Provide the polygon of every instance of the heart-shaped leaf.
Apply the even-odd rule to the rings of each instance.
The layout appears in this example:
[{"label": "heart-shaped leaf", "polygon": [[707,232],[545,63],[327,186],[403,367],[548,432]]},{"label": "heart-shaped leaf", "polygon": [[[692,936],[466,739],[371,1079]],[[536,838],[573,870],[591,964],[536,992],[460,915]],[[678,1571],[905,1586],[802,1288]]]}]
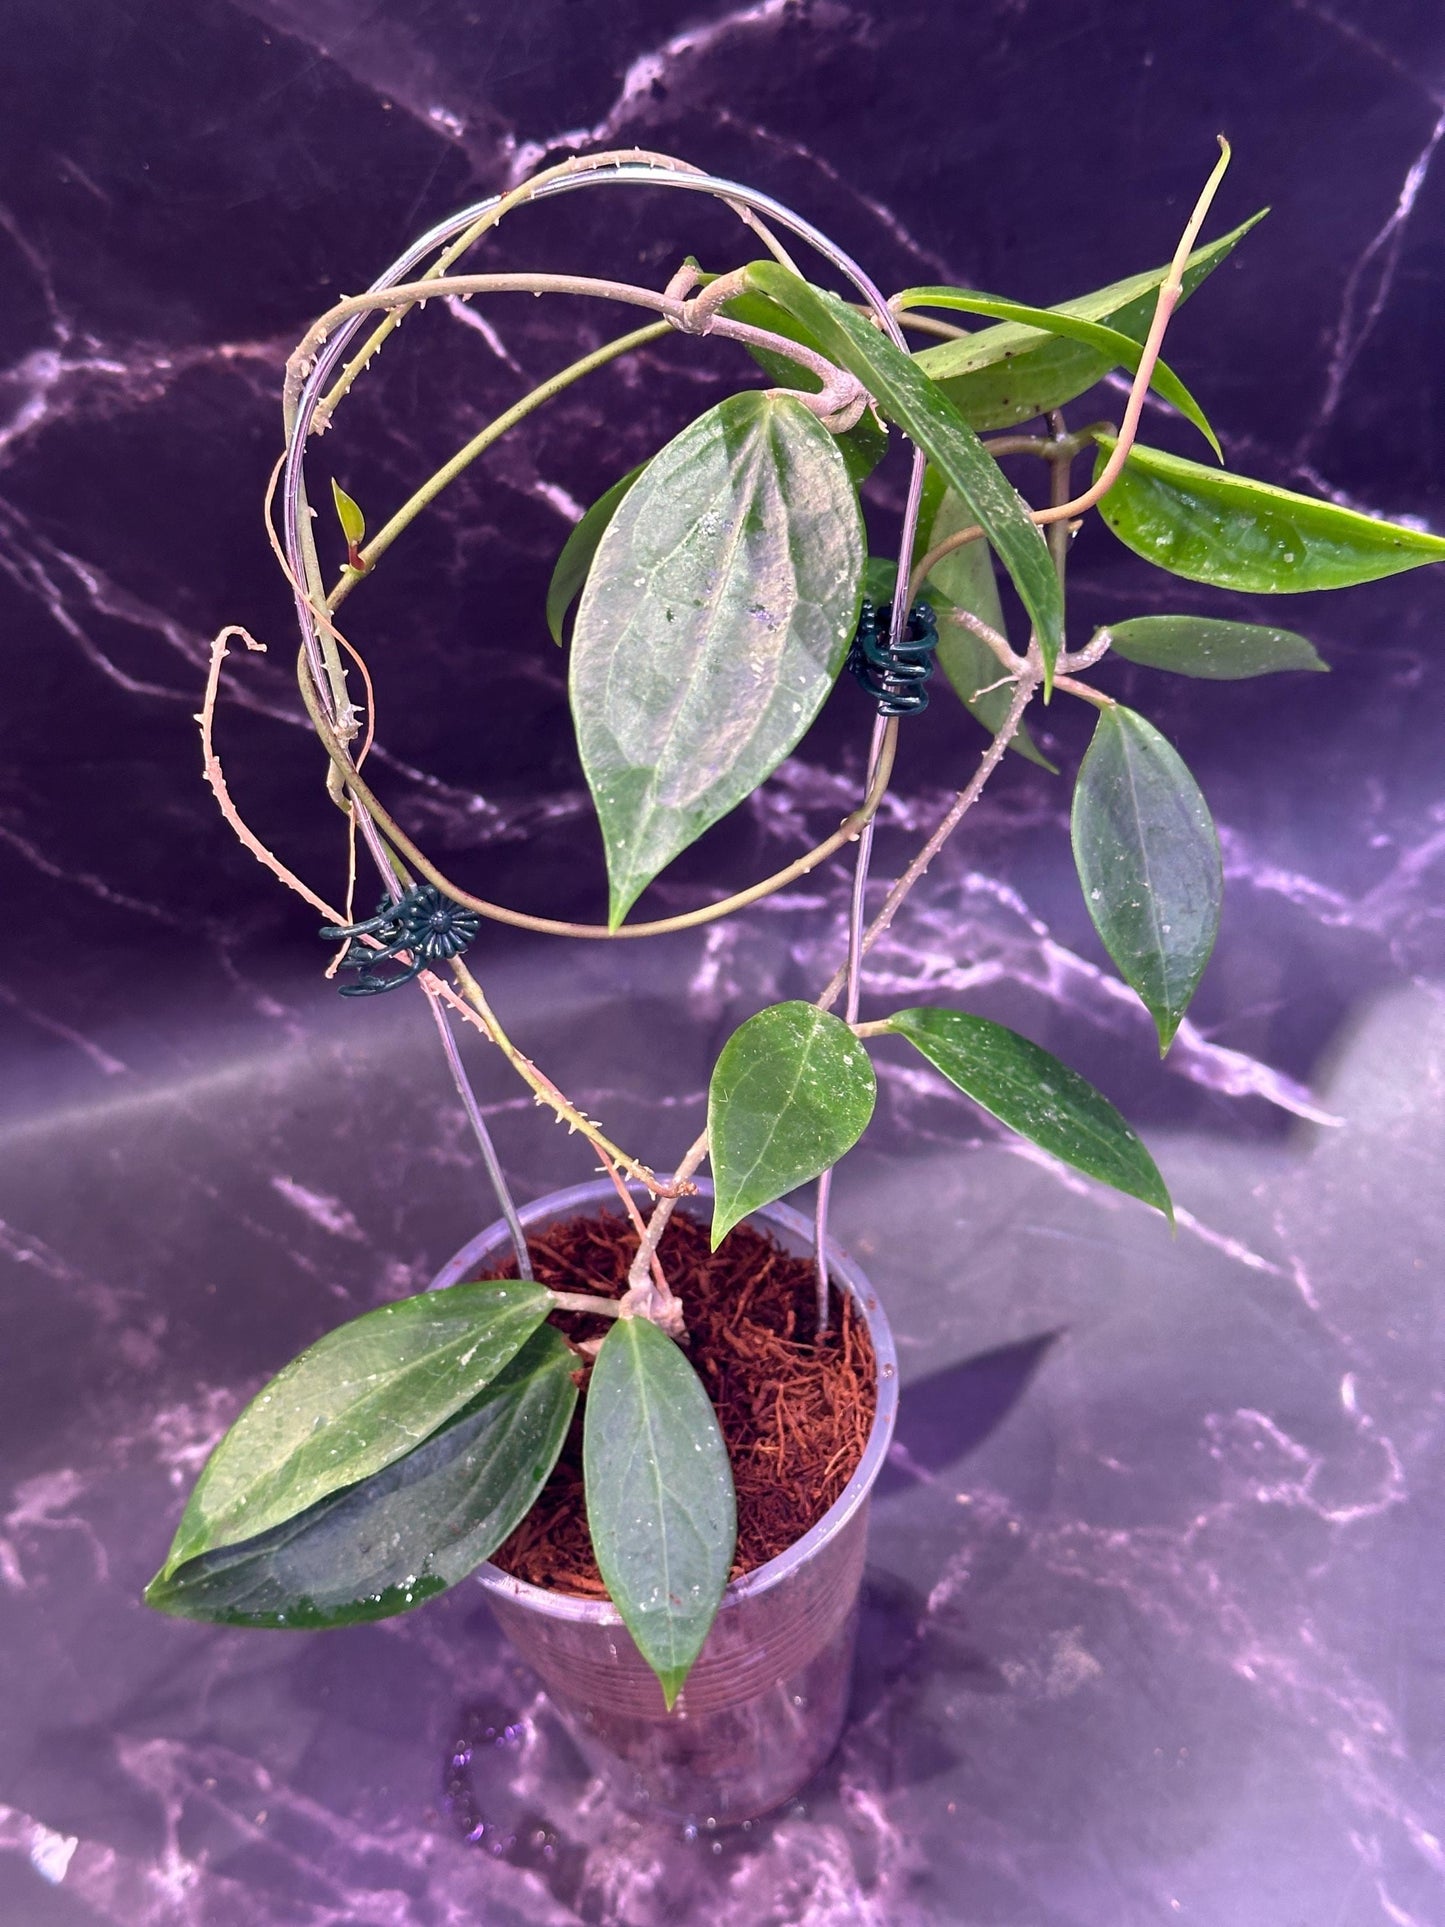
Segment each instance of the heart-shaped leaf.
[{"label": "heart-shaped leaf", "polygon": [[[978,539],[947,554],[931,570],[926,591],[934,607],[938,622],[937,659],[949,683],[965,706],[991,735],[996,734],[1006,718],[1015,692],[1010,684],[999,681],[1007,672],[989,647],[958,620],[955,610],[961,609],[979,618],[999,634],[1007,635],[990,548]],[[926,545],[929,550],[973,523],[972,514],[956,491],[945,488],[938,503]],[[1039,751],[1025,723],[1020,723],[1009,748],[1056,775],[1058,769]]]},{"label": "heart-shaped leaf", "polygon": [[1089,912],[1109,955],[1155,1019],[1162,1054],[1167,1050],[1208,961],[1217,934],[1222,894],[1222,867],[1217,835],[1205,799],[1178,753],[1143,717],[1117,703],[1102,711],[1078,774],[1072,810],[1072,837],[1076,866]]},{"label": "heart-shaped leaf", "polygon": [[1063,597],[1045,539],[1030,518],[1027,507],[962,416],[916,361],[834,294],[815,287],[775,262],[758,262],[745,269],[748,281],[800,318],[820,343],[824,354],[862,379],[882,410],[920,447],[961,497],[1004,563],[1034,626],[1049,680],[1063,636]]},{"label": "heart-shaped leaf", "polygon": [[1197,678],[1222,680],[1247,679],[1274,672],[1298,670],[1325,671],[1329,668],[1306,638],[1286,629],[1207,618],[1165,615],[1130,619],[1108,627],[1113,652],[1131,662]]},{"label": "heart-shaped leaf", "polygon": [[546,600],[546,620],[554,642],[562,645],[566,614],[583,587],[598,546],[620,503],[647,466],[641,463],[618,480],[585,511],[570,533],[560,553],[549,584]]},{"label": "heart-shaped leaf", "polygon": [[[1082,341],[1053,338],[1038,328],[1007,321],[964,338],[924,348],[915,357],[977,430],[1005,428],[1065,405],[1109,374],[1114,360]],[[1061,304],[1053,311],[1104,324],[1142,344],[1152,320],[1158,289],[1168,271],[1166,265]],[[1263,210],[1233,232],[1191,253],[1182,278],[1184,300],[1263,216]]]},{"label": "heart-shaped leaf", "polygon": [[376,1619],[406,1610],[461,1580],[501,1544],[530,1509],[560,1453],[577,1398],[574,1354],[559,1334],[545,1326],[535,1332],[507,1366],[434,1435],[392,1464],[245,1543],[218,1548],[151,1582],[146,1603],[175,1616],[235,1625],[313,1629]]},{"label": "heart-shaped leaf", "polygon": [[[1135,443],[1117,481],[1099,505],[1103,520],[1125,545],[1155,565],[1187,579],[1254,593],[1293,593],[1343,587],[1384,577],[1445,558],[1445,538],[1371,518],[1339,506],[1205,466]],[[1115,438],[1100,433],[1096,475],[1102,471]]]},{"label": "heart-shaped leaf", "polygon": [[[721,311],[725,316],[778,334],[818,353],[824,352],[805,326],[785,309],[761,293],[745,292],[723,303]],[[861,486],[887,452],[888,432],[872,411],[866,408],[854,426],[836,437],[855,486]],[[778,386],[813,393],[822,387],[820,379],[801,364],[780,353],[750,343],[745,346],[752,357]]]},{"label": "heart-shaped leaf", "polygon": [[695,421],[659,453],[624,498],[601,540],[577,611],[571,654],[571,703],[582,762],[597,808],[607,853],[613,928],[661,869],[762,782],[791,751],[820,709],[844,661],[856,624],[865,545],[856,495],[834,439],[800,400],[752,391],[732,396]]},{"label": "heart-shaped leaf", "polygon": [[[1101,356],[1107,369],[1122,367],[1134,374],[1142,358],[1142,344],[1118,329],[1071,313],[1066,309],[1041,309],[981,293],[941,286],[911,288],[893,299],[894,308],[940,308],[990,316],[1030,327],[1050,336],[1083,344]],[[1189,390],[1161,358],[1151,374],[1150,386],[1197,427],[1221,461],[1223,456],[1213,429]]]},{"label": "heart-shaped leaf", "polygon": [[854,1145],[866,1127],[876,1102],[876,1079],[866,1051],[846,1023],[800,1000],[768,1007],[743,1023],[724,1045],[711,1077],[708,1106],[709,1153],[714,1177],[713,1249],[743,1217],[827,1170]]},{"label": "heart-shaped leaf", "polygon": [[645,1318],[619,1318],[601,1345],[588,1385],[584,1425],[584,1478],[590,1536],[603,1580],[643,1658],[658,1677],[669,1711],[706,1638],[727,1584],[736,1538],[736,1504],[728,1456],[712,1405],[696,1373],[676,1344]]},{"label": "heart-shaped leaf", "polygon": [[527,1280],[463,1284],[389,1303],[336,1329],[298,1356],[251,1401],[215,1448],[191,1495],[162,1572],[167,1579],[182,1564],[215,1547],[249,1539],[396,1461],[437,1430],[503,1369],[547,1316],[551,1301],[545,1289]]},{"label": "heart-shaped leaf", "polygon": [[1160,1210],[1173,1221],[1173,1208],[1163,1180],[1139,1137],[1101,1093],[1051,1054],[1006,1027],[980,1017],[950,1010],[922,1007],[896,1013],[888,1020],[889,1028],[907,1038],[933,1066],[1000,1122],[1076,1169]]}]

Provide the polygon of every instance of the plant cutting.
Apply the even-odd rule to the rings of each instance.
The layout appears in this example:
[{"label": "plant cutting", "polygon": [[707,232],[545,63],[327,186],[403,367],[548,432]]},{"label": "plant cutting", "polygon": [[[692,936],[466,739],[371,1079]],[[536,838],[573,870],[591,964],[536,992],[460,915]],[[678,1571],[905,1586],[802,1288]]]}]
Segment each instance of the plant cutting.
[{"label": "plant cutting", "polygon": [[[290,360],[267,525],[299,613],[298,683],[343,823],[334,902],[257,839],[236,807],[213,740],[217,701],[232,628],[217,637],[201,718],[205,773],[234,832],[319,915],[341,994],[361,1001],[419,986],[502,1213],[422,1294],[385,1303],[320,1338],[258,1392],[210,1455],[146,1599],[166,1613],[246,1627],[323,1628],[404,1612],[478,1571],[581,1742],[626,1798],[664,1812],[743,1818],[786,1796],[829,1750],[841,1722],[869,1487],[887,1450],[896,1374],[887,1325],[866,1282],[827,1236],[831,1174],[870,1123],[877,1048],[911,1053],[1011,1133],[1172,1220],[1169,1192],[1144,1144],[1105,1096],[1031,1039],[976,1013],[938,1006],[865,1012],[867,956],[1010,751],[1048,765],[1027,726],[1033,704],[1083,701],[1096,718],[1072,787],[1073,858],[1097,935],[1167,1051],[1210,958],[1223,890],[1218,840],[1201,789],[1159,729],[1089,679],[1110,653],[1174,676],[1237,680],[1326,667],[1308,639],[1271,621],[1128,612],[1083,639],[1068,629],[1069,546],[1088,514],[1165,573],[1264,597],[1364,582],[1445,557],[1445,540],[1232,473],[1202,408],[1161,354],[1171,317],[1254,227],[1200,240],[1229,152],[1222,152],[1168,263],[1047,309],[949,285],[882,292],[835,244],[766,196],[659,155],[607,154],[569,161],[433,229],[361,295],[339,300],[309,328]],[[606,863],[607,909],[594,925],[518,911],[444,868],[396,819],[364,766],[380,722],[368,665],[342,627],[347,603],[455,478],[574,383],[672,334],[736,367],[741,385],[611,486],[573,528],[538,612],[538,648],[565,648],[571,712]],[[757,1010],[725,1042],[711,1074],[705,1127],[668,1172],[579,1110],[561,1066],[542,1067],[502,1024],[468,955],[488,922],[568,942],[619,943],[704,926],[837,861],[852,866],[847,944],[818,995]],[[585,351],[517,401],[382,514],[346,449],[335,454],[327,517],[314,520],[307,457],[412,309],[518,296],[582,297],[652,318]],[[773,776],[845,675],[870,726],[856,806],[828,838],[749,887],[666,917],[634,914],[659,873]],[[706,266],[684,256],[661,288],[583,274],[463,265],[508,218],[558,194],[652,188],[716,197],[739,217],[743,260]],[[517,1209],[471,1086],[458,1037],[496,1049],[534,1098],[578,1136],[597,1184]],[[957,715],[958,795],[881,896],[870,895],[874,822],[931,681]],[[1150,394],[1204,441],[1199,461],[1143,445],[1138,432]],[[1063,411],[1116,371],[1129,386],[1120,415],[1071,427]],[[901,520],[873,480],[896,434],[911,454]],[[375,865],[381,895],[357,894],[360,861]],[[815,1184],[809,1220],[780,1201]],[[789,251],[803,244],[821,264],[808,279]],[[1019,608],[1005,616],[1000,569]]]}]

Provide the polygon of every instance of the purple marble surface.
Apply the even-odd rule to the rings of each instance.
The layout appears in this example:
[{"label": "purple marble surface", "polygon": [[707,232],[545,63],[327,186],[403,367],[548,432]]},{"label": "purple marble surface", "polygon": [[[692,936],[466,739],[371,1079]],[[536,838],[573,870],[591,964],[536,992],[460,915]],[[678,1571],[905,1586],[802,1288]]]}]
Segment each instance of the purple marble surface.
[{"label": "purple marble surface", "polygon": [[[1180,1232],[1024,1153],[886,1048],[878,1125],[839,1177],[836,1228],[886,1293],[907,1383],[899,1445],[879,1496],[854,1709],[838,1756],[788,1812],[716,1839],[649,1831],[609,1810],[468,1585],[404,1619],[325,1636],[222,1632],[159,1619],[137,1603],[206,1449],[263,1377],[326,1327],[426,1279],[491,1213],[418,996],[343,1005],[319,978],[313,920],[230,840],[201,784],[193,721],[211,634],[239,619],[272,645],[230,676],[221,747],[246,814],[318,888],[340,889],[341,850],[291,684],[288,615],[255,508],[277,445],[281,363],[313,313],[367,280],[427,222],[571,149],[642,143],[748,178],[820,222],[890,286],[940,278],[1047,302],[1165,258],[1222,127],[1237,143],[1219,225],[1272,202],[1272,218],[1183,315],[1169,350],[1243,470],[1442,528],[1445,24],[1427,0],[1093,7],[1001,0],[970,8],[766,0],[742,7],[339,5],[330,0],[131,6],[10,0],[0,85],[0,635],[6,669],[0,867],[15,914],[0,971],[0,1438],[0,1920],[7,1927],[739,1922],[747,1927],[1437,1927],[1445,1918],[1442,1265],[1445,576],[1271,605],[1316,641],[1335,673],[1226,687],[1110,667],[1100,682],[1153,716],[1190,761],[1220,822],[1229,883],[1221,944],[1168,1065],[1096,945],[1067,858],[1067,783],[1008,767],[875,961],[872,1008],[939,998],[1018,1024],[1104,1087],[1146,1133],[1180,1204]],[[460,875],[527,907],[596,914],[601,874],[539,604],[574,512],[740,373],[723,350],[672,344],[567,399],[470,476],[354,601],[383,719],[374,775],[410,830]],[[504,1019],[585,1108],[661,1167],[692,1137],[712,1054],[741,1014],[816,986],[838,957],[846,876],[832,869],[736,924],[654,945],[566,950],[493,933],[474,953]],[[418,317],[322,452],[367,504],[385,502],[610,320],[527,305]],[[777,782],[652,893],[658,911],[777,865],[852,806],[865,724],[848,689]],[[513,258],[666,276],[683,252],[741,259],[723,217],[596,194],[515,229]],[[980,741],[943,700],[911,726],[877,871],[894,875]],[[526,1196],[589,1175],[586,1158],[477,1052],[472,1066],[516,1185]],[[1152,572],[1091,531],[1076,548],[1077,621],[1232,604]],[[1071,767],[1088,723],[1056,703],[1040,735]],[[875,491],[883,528],[902,488],[896,455]],[[1195,453],[1157,412],[1147,435]]]}]

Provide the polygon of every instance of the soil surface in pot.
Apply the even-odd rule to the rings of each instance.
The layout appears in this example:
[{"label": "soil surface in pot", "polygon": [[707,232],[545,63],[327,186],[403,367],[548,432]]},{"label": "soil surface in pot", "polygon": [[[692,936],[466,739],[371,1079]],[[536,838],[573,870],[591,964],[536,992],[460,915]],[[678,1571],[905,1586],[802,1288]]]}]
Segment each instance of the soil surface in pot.
[{"label": "soil surface in pot", "polygon": [[[658,1248],[670,1284],[682,1301],[689,1332],[688,1355],[714,1402],[730,1457],[737,1495],[738,1541],[731,1577],[738,1578],[783,1552],[822,1518],[841,1493],[862,1458],[876,1408],[876,1363],[865,1325],[848,1294],[833,1290],[829,1333],[820,1347],[814,1341],[816,1283],[812,1260],[792,1255],[751,1225],[737,1226],[714,1254],[706,1226],[678,1211]],[[588,1537],[583,1497],[582,1444],[585,1389],[561,1458],[531,1513],[493,1556],[495,1565],[539,1587],[587,1597],[607,1597]],[[621,1214],[603,1213],[553,1226],[528,1241],[537,1281],[558,1289],[622,1296],[637,1236]],[[609,1321],[558,1313],[553,1320],[573,1341],[603,1336]]]}]

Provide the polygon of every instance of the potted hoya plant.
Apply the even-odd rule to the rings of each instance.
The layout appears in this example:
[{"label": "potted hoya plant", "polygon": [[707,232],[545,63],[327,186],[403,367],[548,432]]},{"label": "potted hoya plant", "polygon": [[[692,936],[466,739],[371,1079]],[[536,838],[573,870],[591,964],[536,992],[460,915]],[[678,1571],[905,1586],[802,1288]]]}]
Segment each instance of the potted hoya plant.
[{"label": "potted hoya plant", "polygon": [[[1348,585],[1445,557],[1445,540],[1230,473],[1202,409],[1160,355],[1168,320],[1255,224],[1201,243],[1202,224],[1229,157],[1223,151],[1168,264],[1046,310],[946,285],[883,294],[828,238],[766,196],[663,156],[632,152],[572,159],[434,228],[361,295],[337,301],[308,331],[288,364],[274,546],[296,596],[300,688],[345,825],[339,902],[290,871],[239,815],[212,741],[217,695],[232,628],[217,637],[201,719],[206,775],[233,830],[318,916],[341,993],[360,1000],[419,985],[499,1199],[500,1221],[448,1261],[428,1292],[383,1304],[322,1337],[255,1394],[205,1464],[147,1600],[164,1612],[241,1627],[321,1628],[403,1612],[475,1574],[592,1763],[628,1805],[685,1820],[741,1821],[792,1794],[834,1745],[843,1716],[870,1488],[887,1451],[898,1387],[888,1323],[866,1280],[827,1236],[829,1173],[869,1125],[878,1046],[911,1051],[1007,1128],[1079,1171],[1172,1218],[1171,1200],[1147,1148],[1104,1096],[1025,1036],[962,1009],[865,1009],[867,954],[1009,751],[1042,761],[1026,716],[1034,702],[1082,701],[1096,712],[1091,743],[1071,779],[1073,855],[1097,935],[1168,1047],[1211,954],[1222,897],[1220,851],[1204,796],[1167,739],[1088,680],[1108,652],[1174,675],[1235,680],[1325,667],[1306,638],[1271,623],[1128,612],[1087,638],[1067,630],[1069,541],[1093,510],[1127,547],[1176,577],[1263,596]],[[571,712],[606,854],[607,915],[591,926],[518,912],[448,873],[396,820],[364,768],[377,719],[366,665],[342,629],[345,608],[411,524],[462,470],[572,384],[670,331],[730,345],[741,384],[603,494],[564,545],[538,621],[567,652]],[[571,941],[627,942],[729,916],[839,856],[854,869],[846,955],[815,997],[757,1010],[725,1042],[712,1073],[705,1130],[669,1173],[609,1135],[500,1023],[466,954],[487,920]],[[476,435],[368,536],[367,489],[339,450],[325,516],[312,510],[305,458],[408,310],[435,300],[516,295],[579,295],[645,310],[646,324],[582,353]],[[632,914],[651,880],[788,758],[845,671],[863,685],[871,734],[857,805],[829,838],[741,893],[659,920]],[[503,219],[555,194],[646,188],[716,197],[741,221],[736,264],[680,259],[665,287],[462,263]],[[933,668],[941,701],[958,704],[958,796],[880,900],[866,899],[874,819]],[[459,1038],[484,1040],[579,1140],[579,1188],[516,1208],[463,1067]],[[887,560],[872,554],[865,486],[897,430],[913,453],[905,510]],[[1150,388],[1209,444],[1198,461],[1144,446],[1137,431]],[[1070,427],[1061,411],[1116,369],[1131,383],[1119,418]],[[1009,633],[996,568],[1024,612]],[[816,1180],[809,1217],[780,1201]],[[381,893],[356,886],[357,861],[374,863]],[[802,245],[819,263],[807,279],[788,250]]]}]

